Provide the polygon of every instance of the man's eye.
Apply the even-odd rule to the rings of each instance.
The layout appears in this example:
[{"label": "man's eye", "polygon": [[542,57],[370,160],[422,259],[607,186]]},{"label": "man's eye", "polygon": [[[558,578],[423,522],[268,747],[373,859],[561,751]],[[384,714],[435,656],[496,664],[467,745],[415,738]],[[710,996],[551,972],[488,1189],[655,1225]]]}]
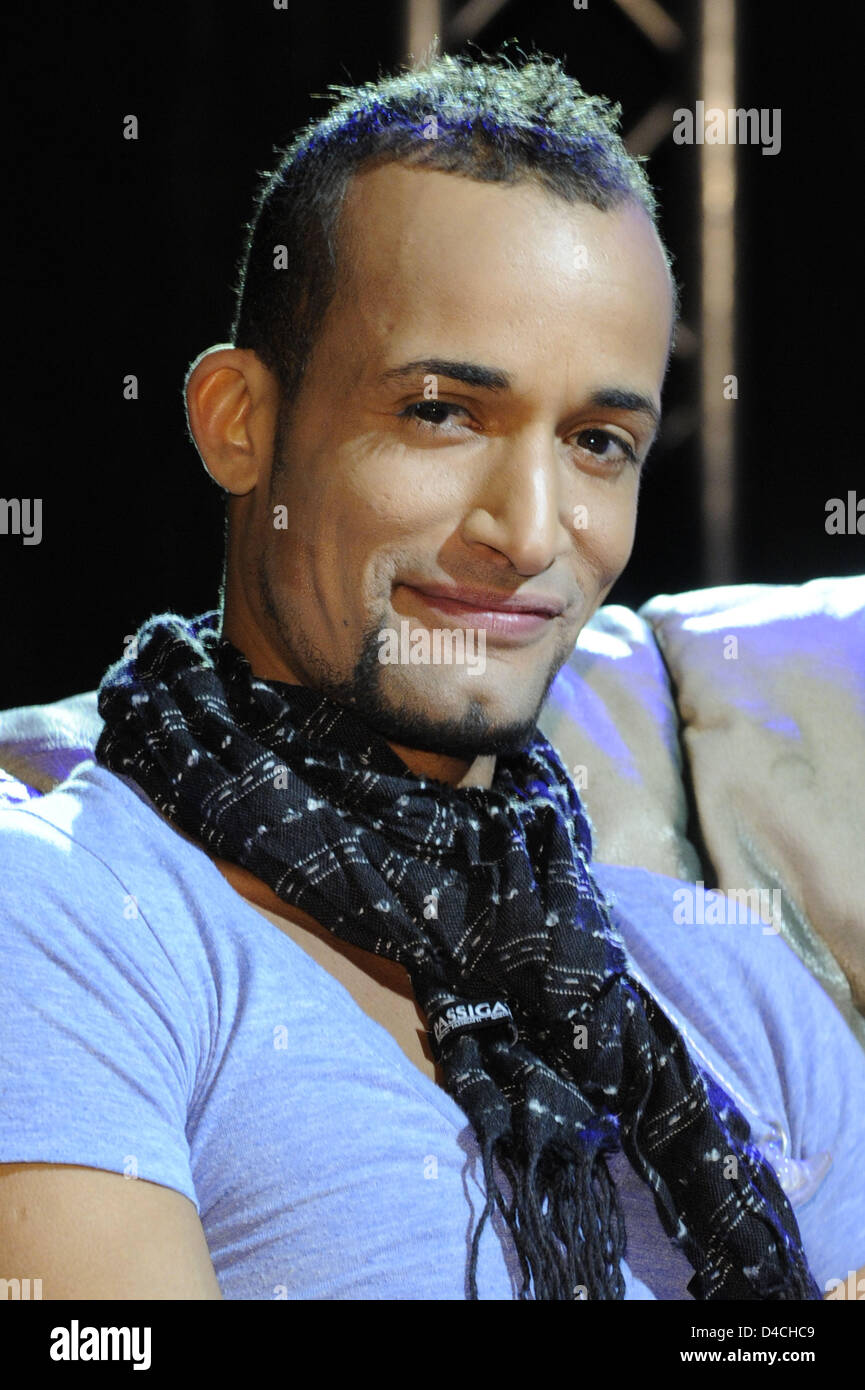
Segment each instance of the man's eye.
[{"label": "man's eye", "polygon": [[[400,412],[400,418],[413,422],[421,433],[449,433],[441,428],[457,415],[471,418],[468,411],[460,405],[434,399],[426,399],[411,403]],[[579,445],[607,464],[637,463],[636,452],[628,442],[606,430],[591,427],[574,436]]]},{"label": "man's eye", "polygon": [[435,431],[457,412],[468,415],[463,407],[450,403],[433,399],[427,399],[410,403],[400,414],[400,418],[408,420],[416,424],[421,431]]},{"label": "man's eye", "polygon": [[582,431],[574,437],[581,446],[607,463],[620,463],[624,461],[637,464],[636,452],[628,442],[606,430],[591,428]]}]

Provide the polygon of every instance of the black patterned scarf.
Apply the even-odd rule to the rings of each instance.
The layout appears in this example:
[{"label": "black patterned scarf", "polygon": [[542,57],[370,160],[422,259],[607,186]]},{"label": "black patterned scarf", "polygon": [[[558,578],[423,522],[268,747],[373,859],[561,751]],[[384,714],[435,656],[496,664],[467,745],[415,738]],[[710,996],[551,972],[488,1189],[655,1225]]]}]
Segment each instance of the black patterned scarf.
[{"label": "black patterned scarf", "polygon": [[101,683],[98,708],[106,724],[95,751],[98,761],[135,781],[167,817],[215,855],[245,868],[342,940],[402,964],[409,975],[445,1085],[476,1130],[488,1201],[472,1238],[468,1293],[475,1299],[478,1245],[485,1221],[497,1205],[513,1237],[524,1278],[520,1296],[548,1300],[624,1298],[625,1226],[605,1157],[621,1148],[652,1190],[663,1228],[696,1269],[688,1290],[703,1300],[808,1300],[822,1297],[806,1263],[794,1214],[772,1170],[750,1142],[749,1125],[720,1087],[693,1063],[680,1033],[630,970],[626,952],[589,868],[592,835],[578,795],[555,751],[538,731],[520,753],[498,758],[492,788],[451,786],[413,775],[382,738],[352,712],[307,687],[257,679],[242,654],[220,635],[218,613],[188,620],[169,613],[148,620],[137,635],[137,653],[113,665]]}]

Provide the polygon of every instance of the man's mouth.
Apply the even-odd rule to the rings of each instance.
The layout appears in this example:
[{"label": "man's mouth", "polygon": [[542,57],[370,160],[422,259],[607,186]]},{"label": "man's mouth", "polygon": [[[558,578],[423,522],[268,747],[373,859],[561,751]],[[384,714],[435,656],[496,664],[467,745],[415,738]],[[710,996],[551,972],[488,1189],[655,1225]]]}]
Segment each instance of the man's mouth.
[{"label": "man's mouth", "polygon": [[564,611],[566,604],[556,595],[524,593],[512,594],[464,586],[403,584],[404,588],[433,613],[452,620],[446,625],[484,630],[491,639],[520,643],[539,635]]}]

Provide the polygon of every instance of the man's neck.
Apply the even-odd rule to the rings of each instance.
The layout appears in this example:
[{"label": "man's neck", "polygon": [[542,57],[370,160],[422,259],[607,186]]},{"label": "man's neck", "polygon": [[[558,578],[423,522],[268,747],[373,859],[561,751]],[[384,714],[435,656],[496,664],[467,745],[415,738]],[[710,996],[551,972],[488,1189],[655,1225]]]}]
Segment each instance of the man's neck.
[{"label": "man's neck", "polygon": [[[495,755],[480,755],[472,759],[458,758],[399,745],[388,740],[390,747],[402,760],[413,774],[455,786],[470,786],[491,787],[495,770]],[[274,680],[290,684],[301,684],[296,675],[284,663],[274,658],[273,650],[258,636],[258,628],[254,622],[242,623],[233,609],[227,604],[221,616],[220,633],[237,647],[247,658],[255,675],[261,680]]]},{"label": "man's neck", "polygon": [[492,785],[496,762],[495,755],[479,755],[471,761],[398,745],[388,740],[389,746],[416,776],[428,778],[455,786],[479,786],[489,789]]}]

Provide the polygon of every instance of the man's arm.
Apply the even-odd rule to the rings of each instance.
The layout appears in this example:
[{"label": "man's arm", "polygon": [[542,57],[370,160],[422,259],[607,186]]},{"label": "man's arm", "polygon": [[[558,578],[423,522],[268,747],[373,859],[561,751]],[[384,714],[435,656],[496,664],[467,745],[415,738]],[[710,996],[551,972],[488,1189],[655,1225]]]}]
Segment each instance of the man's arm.
[{"label": "man's arm", "polygon": [[193,1203],[179,1191],[140,1179],[130,1179],[110,1171],[80,1166],[39,1163],[0,1164],[0,1280],[42,1279],[42,1299],[73,1300],[208,1300],[222,1297],[210,1257],[202,1225]]}]

